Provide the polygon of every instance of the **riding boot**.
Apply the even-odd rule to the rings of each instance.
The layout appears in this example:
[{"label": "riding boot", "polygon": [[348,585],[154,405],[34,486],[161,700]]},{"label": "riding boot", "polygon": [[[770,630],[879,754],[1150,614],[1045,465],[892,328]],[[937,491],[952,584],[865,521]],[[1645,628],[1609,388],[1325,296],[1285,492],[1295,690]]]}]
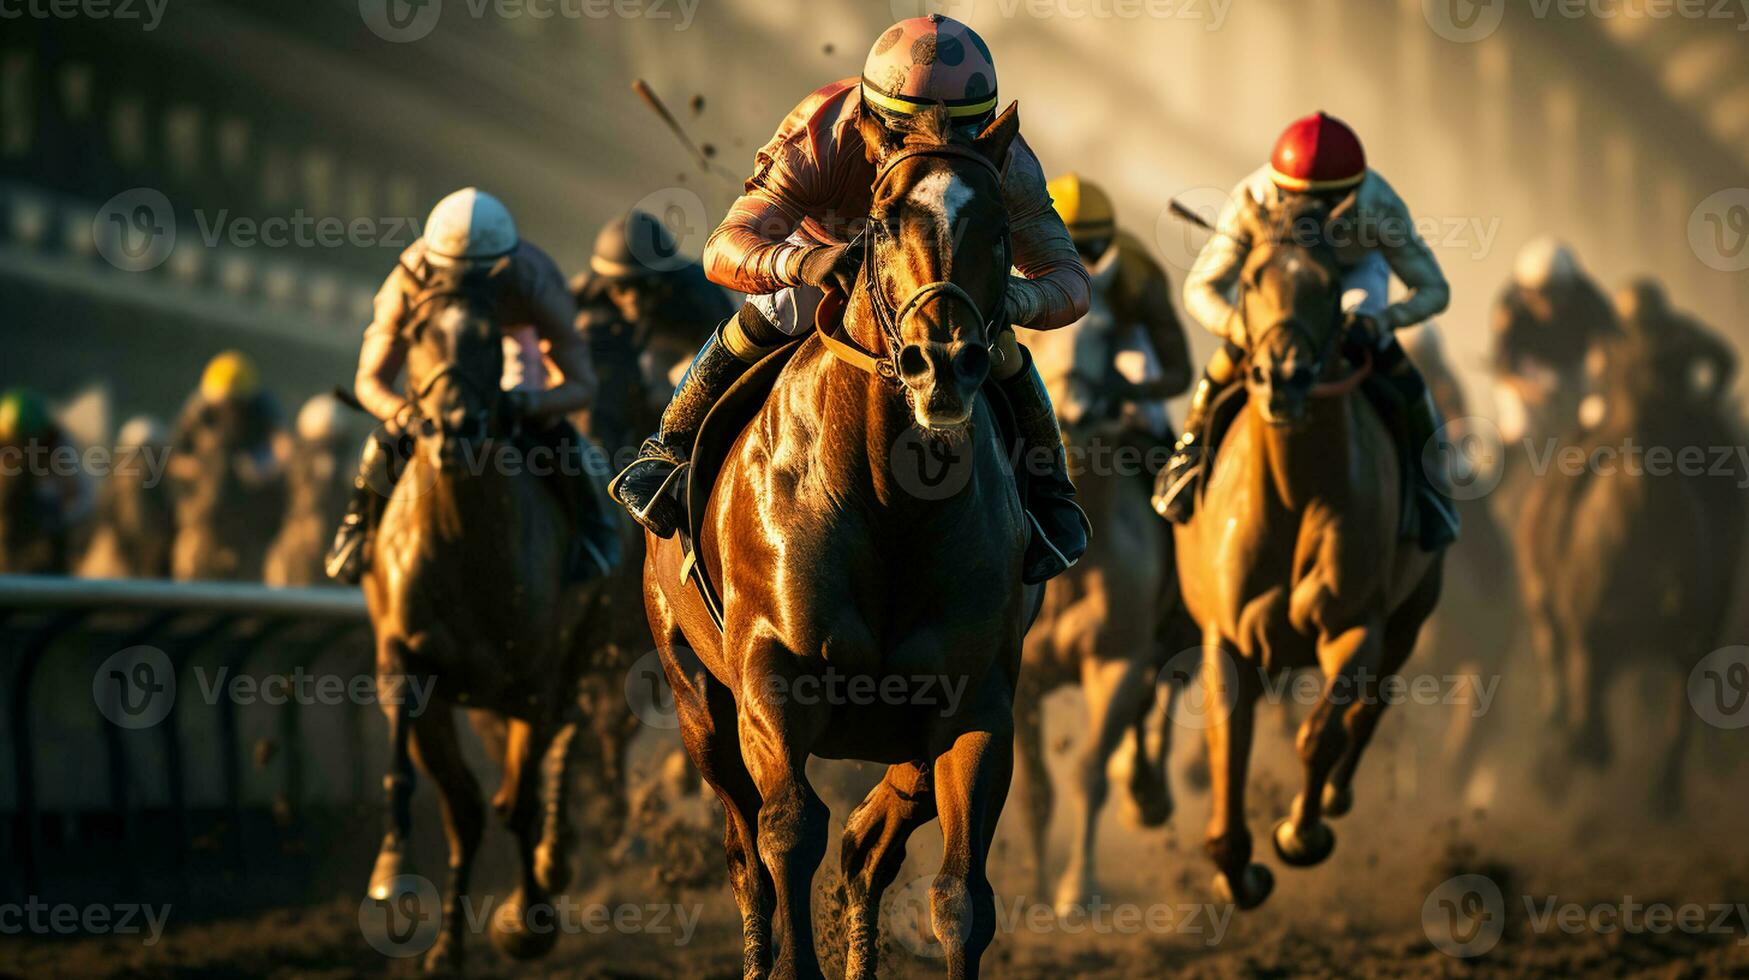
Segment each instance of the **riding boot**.
[{"label": "riding boot", "polygon": [[[744,372],[773,348],[766,339],[777,332],[753,306],[747,303],[739,314],[720,325],[694,358],[662,416],[657,433],[644,442],[636,459],[609,484],[609,493],[643,526],[662,538],[673,535],[685,518],[680,504],[672,496],[670,484],[681,465],[686,462],[705,417],[717,401]],[[749,318],[759,321],[749,330]]]},{"label": "riding boot", "polygon": [[384,433],[379,431],[366,440],[346,512],[337,531],[325,562],[325,571],[330,578],[345,584],[359,584],[368,565],[375,530],[382,511],[399,477],[406,452]]},{"label": "riding boot", "polygon": [[1204,457],[1203,434],[1209,409],[1218,386],[1206,368],[1195,387],[1189,403],[1182,432],[1169,459],[1155,481],[1152,504],[1157,513],[1168,521],[1179,524],[1186,523],[1194,512],[1196,492]]},{"label": "riding boot", "polygon": [[1414,458],[1410,469],[1415,473],[1419,545],[1424,551],[1438,551],[1456,542],[1461,526],[1460,518],[1452,502],[1450,477],[1446,452],[1428,452],[1429,443],[1438,435],[1443,423],[1430,391],[1417,371],[1405,359],[1403,366],[1388,376],[1402,394],[1408,440],[1407,450]]},{"label": "riding boot", "polygon": [[1075,499],[1076,491],[1069,477],[1066,453],[1056,414],[1029,352],[1022,348],[1023,368],[998,383],[1011,404],[1022,445],[1020,475],[1025,481],[1025,498],[1032,531],[1023,562],[1023,581],[1029,585],[1046,581],[1073,566],[1087,550],[1091,524]]}]

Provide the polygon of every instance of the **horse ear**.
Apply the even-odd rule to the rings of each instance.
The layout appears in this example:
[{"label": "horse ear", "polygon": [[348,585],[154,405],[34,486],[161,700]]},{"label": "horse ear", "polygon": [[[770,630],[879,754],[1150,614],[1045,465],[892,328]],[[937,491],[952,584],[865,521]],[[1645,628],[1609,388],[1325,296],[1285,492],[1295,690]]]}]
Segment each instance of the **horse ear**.
[{"label": "horse ear", "polygon": [[899,145],[887,128],[866,105],[860,107],[856,114],[855,125],[863,140],[868,161],[878,167]]},{"label": "horse ear", "polygon": [[1019,133],[1018,102],[1013,102],[974,139],[974,147],[1000,169],[1005,165],[1012,144]]}]

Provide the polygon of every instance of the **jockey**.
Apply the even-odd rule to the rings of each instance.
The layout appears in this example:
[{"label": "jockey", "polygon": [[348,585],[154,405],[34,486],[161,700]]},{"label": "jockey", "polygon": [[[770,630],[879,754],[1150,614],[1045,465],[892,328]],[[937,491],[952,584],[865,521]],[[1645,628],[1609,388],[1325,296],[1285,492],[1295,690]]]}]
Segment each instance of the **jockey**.
[{"label": "jockey", "polygon": [[1491,322],[1496,369],[1509,376],[1524,378],[1539,368],[1551,370],[1567,381],[1576,380],[1585,367],[1586,358],[1599,342],[1618,334],[1618,322],[1607,297],[1581,265],[1568,245],[1543,235],[1524,245],[1515,259],[1512,279],[1498,298]]},{"label": "jockey", "polygon": [[45,399],[36,390],[25,387],[14,387],[0,393],[0,476],[34,474],[38,477],[30,483],[41,507],[40,514],[49,516],[53,520],[52,532],[64,532],[84,521],[93,512],[96,496],[76,442],[54,417]]},{"label": "jockey", "polygon": [[[1368,167],[1361,141],[1345,123],[1320,111],[1292,122],[1277,140],[1270,162],[1239,183],[1185,283],[1184,301],[1187,312],[1225,342],[1211,360],[1193,394],[1178,446],[1157,484],[1155,508],[1169,520],[1183,524],[1191,515],[1204,450],[1199,434],[1216,391],[1235,379],[1246,336],[1231,297],[1251,247],[1240,202],[1249,199],[1275,212],[1297,195],[1315,195],[1335,206],[1352,195],[1355,203],[1354,224],[1363,233],[1336,247],[1343,274],[1343,304],[1352,333],[1374,345],[1374,371],[1394,384],[1406,407],[1410,451],[1418,452],[1439,427],[1438,414],[1420,377],[1395,338],[1394,331],[1420,322],[1446,309],[1450,290],[1435,256],[1416,232],[1408,207],[1381,175]],[[1412,469],[1426,479],[1416,493],[1422,504],[1421,544],[1432,551],[1456,538],[1457,517],[1425,465]],[[1393,272],[1410,291],[1399,303],[1387,301]]]},{"label": "jockey", "polygon": [[[682,258],[672,233],[657,217],[640,210],[633,210],[610,221],[598,233],[588,270],[574,277],[570,286],[579,306],[577,326],[590,345],[596,368],[605,371],[605,360],[636,361],[638,374],[659,393],[658,410],[666,405],[676,379],[671,376],[703,346],[715,325],[733,315],[735,308],[725,290],[709,281],[699,263]],[[593,407],[592,434],[597,438],[621,428],[618,424],[603,426],[600,414],[624,409],[597,401]]]},{"label": "jockey", "polygon": [[[986,44],[965,25],[939,14],[902,20],[877,38],[860,76],[832,82],[805,98],[785,119],[771,141],[759,151],[744,192],[706,243],[704,262],[712,281],[752,296],[735,317],[723,323],[694,360],[663,417],[658,432],[613,484],[613,494],[656,535],[672,535],[684,516],[662,492],[671,474],[685,459],[704,417],[726,388],[763,355],[810,328],[824,286],[845,287],[854,280],[860,254],[846,246],[871,208],[875,170],[855,123],[866,113],[891,130],[905,130],[918,107],[946,105],[957,137],[968,141],[993,119],[998,104],[995,67]],[[1088,275],[1051,204],[1039,162],[1023,139],[1016,139],[1002,170],[1016,275],[1010,275],[1005,322],[1041,329],[1067,326],[1087,311]],[[997,340],[992,376],[1013,404],[1027,459],[1052,458],[1050,472],[1028,472],[1028,499],[1034,530],[1022,573],[1028,582],[1041,581],[1072,565],[1086,549],[1087,521],[1076,504],[1057,421],[1031,360],[1008,329]]]},{"label": "jockey", "polygon": [[[409,435],[404,431],[412,406],[394,387],[411,343],[404,332],[431,289],[457,272],[486,268],[508,257],[507,289],[498,297],[495,310],[505,349],[501,383],[507,410],[523,423],[524,438],[552,449],[557,459],[571,459],[581,443],[564,416],[588,405],[595,385],[587,348],[573,326],[577,308],[559,268],[545,252],[519,237],[510,212],[494,196],[470,187],[449,194],[432,209],[421,238],[407,248],[375,297],[374,319],[365,332],[355,381],[356,399],[383,424],[366,441],[351,500],[327,559],[328,575],[343,582],[358,583],[366,567],[371,536],[397,480]],[[578,526],[568,570],[573,579],[605,574],[614,559],[618,537],[590,491],[588,478],[555,465],[555,482]],[[559,384],[548,388],[549,363],[559,376]]]},{"label": "jockey", "polygon": [[188,399],[174,427],[170,473],[185,487],[199,480],[203,447],[222,448],[239,478],[250,489],[266,488],[281,478],[290,447],[278,400],[262,385],[256,364],[246,353],[232,349],[214,356],[204,368],[197,391]]},{"label": "jockey", "polygon": [[1734,349],[1706,326],[1671,307],[1662,285],[1654,279],[1640,278],[1617,292],[1614,303],[1625,335],[1639,347],[1638,354],[1658,388],[1680,393],[1682,400],[1701,408],[1717,406],[1732,385],[1738,366]]},{"label": "jockey", "polygon": [[1112,354],[1139,347],[1151,362],[1142,381],[1129,380],[1114,365],[1107,365],[1105,380],[1110,398],[1120,404],[1129,403],[1138,408],[1152,436],[1166,441],[1171,437],[1164,401],[1183,393],[1190,381],[1190,362],[1185,333],[1170,300],[1170,284],[1165,272],[1137,237],[1117,228],[1111,199],[1100,186],[1072,171],[1050,181],[1046,188],[1093,280],[1093,289],[1103,294],[1114,315],[1119,332]]}]

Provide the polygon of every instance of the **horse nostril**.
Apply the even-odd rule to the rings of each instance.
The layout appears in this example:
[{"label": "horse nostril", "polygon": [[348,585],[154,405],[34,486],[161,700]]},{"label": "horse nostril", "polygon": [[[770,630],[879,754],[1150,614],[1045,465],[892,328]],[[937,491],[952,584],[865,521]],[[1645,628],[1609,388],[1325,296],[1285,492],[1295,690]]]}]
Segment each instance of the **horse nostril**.
[{"label": "horse nostril", "polygon": [[990,353],[983,347],[975,344],[967,344],[954,357],[954,368],[960,378],[970,381],[980,381],[987,376],[991,365]]},{"label": "horse nostril", "polygon": [[908,344],[900,351],[898,366],[903,377],[910,378],[918,378],[928,373],[930,369],[927,357],[919,344]]}]

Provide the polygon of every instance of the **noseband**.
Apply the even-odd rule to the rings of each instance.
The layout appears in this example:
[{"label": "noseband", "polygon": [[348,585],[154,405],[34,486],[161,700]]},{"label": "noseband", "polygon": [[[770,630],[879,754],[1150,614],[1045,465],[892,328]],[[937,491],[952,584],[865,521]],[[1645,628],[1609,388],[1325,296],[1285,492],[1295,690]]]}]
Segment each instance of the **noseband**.
[{"label": "noseband", "polygon": [[[835,336],[825,322],[830,318],[824,303],[816,316],[815,331],[830,353],[856,368],[898,386],[902,384],[898,361],[903,345],[900,332],[904,323],[932,300],[957,301],[969,309],[984,328],[985,348],[993,350],[1005,303],[1008,269],[1012,264],[1012,246],[1006,227],[1001,236],[1003,249],[1002,286],[992,313],[986,316],[979,304],[964,288],[950,280],[931,281],[920,286],[895,308],[879,288],[877,239],[884,234],[879,223],[870,218],[851,245],[863,249],[862,280],[887,350],[883,357],[865,349],[848,336]],[[911,147],[894,154],[883,165],[872,186],[875,196],[900,162],[919,157],[955,158],[972,161],[1001,181],[1001,170],[981,153],[959,144]]]}]

